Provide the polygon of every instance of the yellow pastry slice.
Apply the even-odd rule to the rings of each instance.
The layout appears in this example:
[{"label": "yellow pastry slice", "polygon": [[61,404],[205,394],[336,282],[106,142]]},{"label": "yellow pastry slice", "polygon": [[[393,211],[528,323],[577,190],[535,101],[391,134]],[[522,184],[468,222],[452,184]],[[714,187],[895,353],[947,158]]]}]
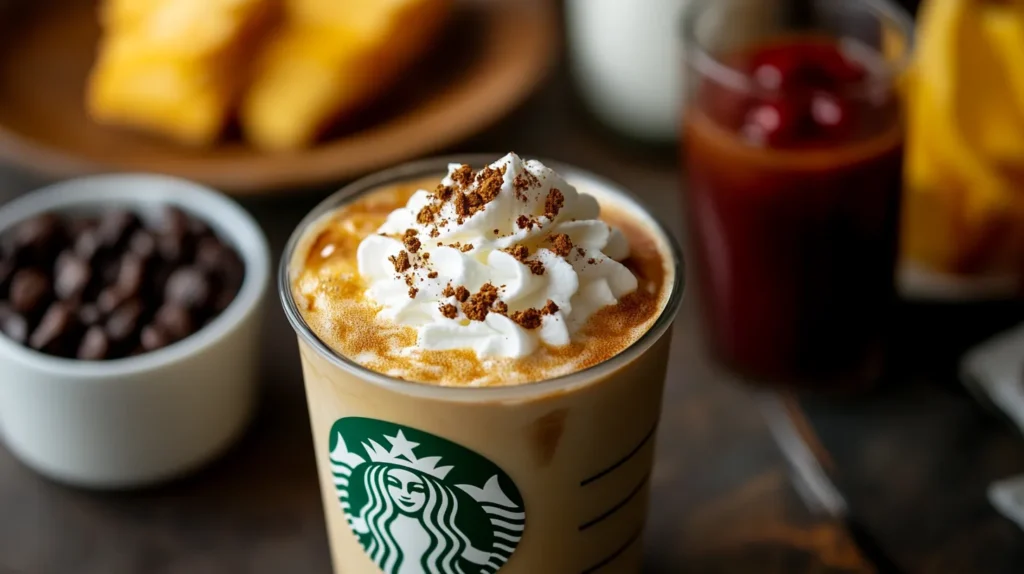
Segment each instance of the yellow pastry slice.
[{"label": "yellow pastry slice", "polygon": [[273,18],[275,2],[271,0],[109,0],[101,10],[101,19],[105,29],[99,52],[88,86],[87,107],[92,118],[100,123],[127,125],[155,132],[188,144],[201,145],[212,143],[222,132],[247,77],[246,66],[255,43]]},{"label": "yellow pastry slice", "polygon": [[904,255],[935,270],[953,274],[979,274],[1005,272],[1019,265],[1024,237],[1024,198],[1007,174],[1006,168],[1024,161],[1024,116],[1020,88],[1024,83],[1016,64],[1020,51],[1014,44],[1022,36],[1023,12],[979,6],[971,0],[941,0],[927,3],[919,18],[919,40],[909,95],[903,241]]},{"label": "yellow pastry slice", "polygon": [[286,3],[286,21],[264,48],[257,61],[253,79],[242,102],[240,122],[247,139],[258,147],[270,150],[291,150],[307,146],[334,121],[358,109],[391,84],[434,39],[442,26],[449,7],[449,0],[379,0],[372,2],[349,0],[293,0]]}]

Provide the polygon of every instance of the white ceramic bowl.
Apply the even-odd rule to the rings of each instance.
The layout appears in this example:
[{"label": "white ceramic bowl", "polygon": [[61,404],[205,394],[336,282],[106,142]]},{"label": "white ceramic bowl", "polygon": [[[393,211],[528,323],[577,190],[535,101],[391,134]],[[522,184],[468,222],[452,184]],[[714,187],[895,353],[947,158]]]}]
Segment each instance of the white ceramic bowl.
[{"label": "white ceramic bowl", "polygon": [[59,481],[92,488],[119,488],[140,486],[173,478],[211,461],[241,435],[254,409],[257,388],[259,328],[269,277],[269,249],[261,229],[245,210],[225,196],[197,184],[165,176],[133,174],[89,177],[67,181],[33,192],[0,208],[0,234],[22,220],[47,212],[68,213],[95,213],[111,207],[129,207],[144,217],[156,216],[161,206],[175,205],[203,220],[226,242],[234,245],[246,265],[245,278],[239,295],[222,314],[196,334],[160,350],[129,358],[100,362],[86,362],[49,356],[22,346],[0,334],[0,437],[13,454],[40,473]]}]

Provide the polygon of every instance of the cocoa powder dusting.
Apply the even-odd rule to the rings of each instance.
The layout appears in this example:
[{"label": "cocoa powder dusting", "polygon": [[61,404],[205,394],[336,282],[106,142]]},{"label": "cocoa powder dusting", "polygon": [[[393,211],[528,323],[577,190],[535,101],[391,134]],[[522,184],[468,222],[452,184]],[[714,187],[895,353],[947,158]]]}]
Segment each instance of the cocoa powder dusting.
[{"label": "cocoa powder dusting", "polygon": [[540,181],[531,173],[525,172],[516,176],[513,181],[514,193],[515,198],[524,202],[529,202],[529,197],[526,192],[531,188],[540,186]]},{"label": "cocoa powder dusting", "polygon": [[463,164],[452,173],[451,177],[453,182],[457,184],[463,189],[467,189],[472,185],[474,178],[474,174],[470,165]]},{"label": "cocoa powder dusting", "polygon": [[567,257],[570,253],[573,247],[571,240],[567,234],[561,233],[563,234],[554,234],[549,238],[553,244],[553,251],[558,255],[562,257]]},{"label": "cocoa powder dusting", "polygon": [[485,204],[497,197],[504,182],[504,177],[507,167],[503,166],[498,169],[486,168],[477,175],[478,193]]},{"label": "cocoa powder dusting", "polygon": [[521,245],[517,245],[504,250],[511,255],[517,260],[521,262],[525,263],[529,255],[529,249],[525,246]]},{"label": "cocoa powder dusting", "polygon": [[472,244],[466,244],[460,247],[460,251],[465,252],[471,251],[474,247]]},{"label": "cocoa powder dusting", "polygon": [[459,286],[455,289],[454,294],[455,298],[460,302],[465,302],[470,298],[470,294],[467,288],[463,286]]},{"label": "cocoa powder dusting", "polygon": [[551,315],[559,311],[558,305],[552,301],[553,300],[548,299],[543,309],[540,310],[543,315]]},{"label": "cocoa powder dusting", "polygon": [[489,283],[484,283],[478,292],[469,297],[468,301],[463,302],[463,311],[470,320],[483,321],[486,317],[492,306],[498,299],[498,291],[496,287]]},{"label": "cocoa powder dusting", "polygon": [[515,322],[524,328],[530,330],[538,328],[541,326],[541,313],[536,309],[531,308],[524,310],[513,312],[510,318]]},{"label": "cocoa powder dusting", "polygon": [[423,207],[417,214],[417,223],[423,225],[427,225],[433,221],[435,216],[435,212],[432,206],[428,205]]},{"label": "cocoa powder dusting", "polygon": [[411,266],[407,251],[403,250],[396,255],[398,256],[390,256],[389,259],[398,273],[402,273],[408,270]]},{"label": "cocoa powder dusting", "polygon": [[406,234],[403,240],[404,245],[409,252],[414,254],[418,252],[421,246],[421,242],[415,235],[415,230],[406,230]]},{"label": "cocoa powder dusting", "polygon": [[410,287],[408,291],[408,295],[410,299],[414,299],[418,293],[418,289],[414,287]]},{"label": "cocoa powder dusting", "polygon": [[467,197],[463,194],[460,193],[455,195],[454,202],[455,210],[458,217],[458,223],[461,224],[464,222],[464,218],[469,216],[470,212]]},{"label": "cocoa powder dusting", "polygon": [[533,225],[533,221],[529,217],[525,215],[520,215],[516,221],[516,225],[521,229],[532,229]]},{"label": "cocoa powder dusting", "polygon": [[548,218],[553,219],[557,216],[564,204],[564,197],[560,190],[556,188],[552,188],[547,196],[545,204],[545,214]]},{"label": "cocoa powder dusting", "polygon": [[540,276],[544,274],[545,270],[544,266],[542,262],[538,260],[529,260],[524,262],[531,270],[532,274]]},{"label": "cocoa powder dusting", "polygon": [[529,179],[520,174],[515,177],[513,181],[513,186],[516,193],[516,197],[519,198],[521,194],[525,196],[525,191],[529,190],[530,184]]},{"label": "cocoa powder dusting", "polygon": [[494,312],[500,315],[507,316],[508,312],[508,307],[506,303],[502,301],[499,301],[494,304],[492,308],[492,312]]},{"label": "cocoa powder dusting", "polygon": [[449,201],[452,197],[455,191],[452,187],[439,184],[435,191],[435,196],[439,201],[443,203]]},{"label": "cocoa powder dusting", "polygon": [[438,276],[438,272],[436,271],[432,271],[427,274],[428,279],[429,278],[432,279],[437,277]]},{"label": "cocoa powder dusting", "polygon": [[450,319],[455,319],[458,315],[458,309],[454,305],[450,304],[440,304],[440,310],[443,316]]},{"label": "cocoa powder dusting", "polygon": [[442,296],[446,297],[451,297],[455,296],[455,291],[451,284],[450,283],[445,286],[445,287],[442,292]]}]

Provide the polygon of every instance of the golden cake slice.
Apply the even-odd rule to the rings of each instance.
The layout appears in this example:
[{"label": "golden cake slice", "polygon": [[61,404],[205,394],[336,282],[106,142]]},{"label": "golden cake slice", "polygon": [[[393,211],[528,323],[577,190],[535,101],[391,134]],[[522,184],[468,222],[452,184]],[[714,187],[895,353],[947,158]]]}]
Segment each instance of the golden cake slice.
[{"label": "golden cake slice", "polygon": [[271,0],[111,0],[102,7],[101,18],[105,33],[88,87],[87,106],[90,114],[97,122],[133,126],[162,134],[188,144],[199,145],[212,143],[221,133],[247,77],[246,64],[257,40],[273,18],[275,2]]},{"label": "golden cake slice", "polygon": [[272,37],[257,60],[253,80],[243,100],[240,115],[241,125],[248,140],[258,147],[271,150],[290,150],[309,145],[333,121],[354,111],[390,85],[432,41],[440,30],[449,8],[449,0],[290,0],[285,3],[286,22]]}]

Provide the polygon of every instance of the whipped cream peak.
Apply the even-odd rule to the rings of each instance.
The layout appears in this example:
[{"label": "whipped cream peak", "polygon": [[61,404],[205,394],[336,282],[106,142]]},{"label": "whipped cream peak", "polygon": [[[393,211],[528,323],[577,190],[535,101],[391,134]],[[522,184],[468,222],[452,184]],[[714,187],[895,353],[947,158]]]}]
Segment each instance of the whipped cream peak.
[{"label": "whipped cream peak", "polygon": [[523,358],[543,344],[552,347],[565,346],[595,312],[637,289],[637,278],[620,262],[629,256],[629,245],[623,233],[599,220],[600,208],[594,197],[580,193],[552,170],[536,160],[525,161],[510,153],[476,173],[464,164],[450,164],[447,176],[434,191],[415,191],[405,206],[393,211],[376,233],[362,240],[356,253],[359,273],[369,285],[367,296],[381,307],[380,317],[417,329],[417,348],[424,350],[472,349],[478,357]]}]

